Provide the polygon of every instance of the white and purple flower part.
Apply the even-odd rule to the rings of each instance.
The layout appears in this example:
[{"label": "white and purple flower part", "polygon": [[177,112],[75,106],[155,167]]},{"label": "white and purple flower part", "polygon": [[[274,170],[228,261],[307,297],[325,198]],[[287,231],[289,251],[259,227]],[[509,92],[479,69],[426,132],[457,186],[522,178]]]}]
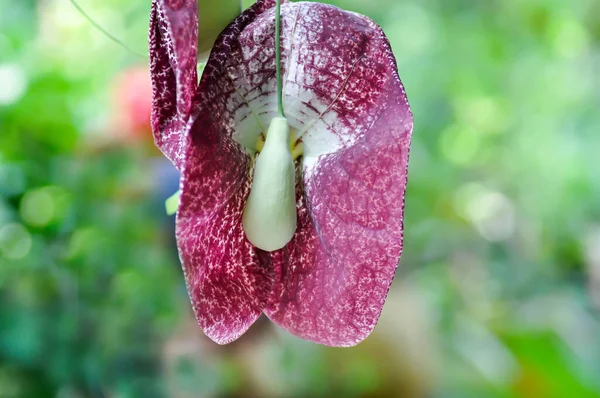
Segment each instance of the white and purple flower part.
[{"label": "white and purple flower part", "polygon": [[413,119],[389,44],[382,30],[368,18],[330,5],[308,2],[284,3],[281,7],[281,69],[284,118],[278,113],[275,38],[275,0],[259,0],[230,24],[217,39],[199,82],[197,76],[198,13],[196,0],[153,0],[150,24],[150,52],[153,93],[152,123],[156,144],[181,172],[180,199],[176,222],[178,246],[188,289],[200,327],[214,341],[223,345],[240,337],[263,312],[274,322],[298,337],[331,346],[353,346],[367,337],[377,323],[402,252],[404,200]]}]

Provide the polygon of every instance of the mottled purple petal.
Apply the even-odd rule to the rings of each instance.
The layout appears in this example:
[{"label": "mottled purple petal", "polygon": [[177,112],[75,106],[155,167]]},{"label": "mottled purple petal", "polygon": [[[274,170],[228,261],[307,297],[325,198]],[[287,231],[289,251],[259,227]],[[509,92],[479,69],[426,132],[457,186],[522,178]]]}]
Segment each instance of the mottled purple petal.
[{"label": "mottled purple petal", "polygon": [[[220,345],[231,342],[243,334],[261,314],[272,287],[272,269],[262,266],[258,258],[259,253],[247,240],[240,221],[246,198],[249,192],[248,159],[237,155],[239,151],[226,143],[207,142],[194,142],[188,154],[195,159],[194,166],[185,169],[186,180],[177,219],[177,231],[178,245],[188,290],[198,322],[205,334]],[[231,184],[233,191],[225,188],[225,184]]]},{"label": "mottled purple petal", "polygon": [[192,99],[197,87],[197,45],[198,25],[197,0],[153,0],[150,19],[149,42],[150,67],[153,90],[153,97],[151,122],[156,145],[180,170],[183,164],[184,149],[186,141],[186,128],[192,103]]},{"label": "mottled purple petal", "polygon": [[[305,149],[302,165],[302,181],[298,188],[298,230],[291,243],[279,252],[273,253],[268,264],[275,272],[275,286],[265,311],[271,319],[292,333],[306,339],[333,346],[350,346],[362,341],[375,327],[395,272],[402,249],[404,196],[412,125],[412,116],[388,41],[379,27],[367,18],[332,6],[315,3],[294,3],[282,7],[284,87],[284,105],[286,116],[302,137]],[[241,49],[231,54],[237,61],[229,61],[229,73],[236,86],[230,97],[243,97],[246,105],[234,109],[237,130],[231,135],[241,143],[248,143],[276,113],[276,103],[272,44],[274,15],[272,11],[263,14],[239,35]]]},{"label": "mottled purple petal", "polygon": [[391,83],[382,96],[388,98],[376,121],[368,130],[361,142],[339,153],[322,156],[309,177],[304,170],[304,197],[298,195],[298,231],[289,245],[272,256],[276,278],[273,293],[265,311],[272,320],[299,337],[332,346],[353,346],[369,335],[377,323],[402,250],[404,193],[406,185],[406,172],[412,123],[401,87]]},{"label": "mottled purple petal", "polygon": [[286,97],[288,114],[313,113],[305,125],[305,147],[320,140],[310,135],[328,134],[339,139],[328,141],[335,151],[322,150],[312,159],[308,155],[303,167],[304,195],[298,206],[301,227],[285,253],[273,254],[276,277],[275,287],[266,311],[270,318],[294,334],[306,339],[333,346],[352,346],[366,338],[376,325],[397,267],[402,248],[404,199],[409,151],[413,123],[412,116],[388,41],[379,27],[366,17],[321,4],[299,4],[286,12],[296,15],[286,82],[288,94],[304,92],[312,94],[299,101]]},{"label": "mottled purple petal", "polygon": [[328,345],[345,346],[357,344],[371,332],[378,319],[402,251],[404,195],[412,124],[412,117],[388,42],[379,27],[365,17],[319,3],[292,3],[282,7],[282,60],[284,75],[284,105],[286,116],[303,140],[305,151],[298,170],[298,229],[292,241],[282,250],[270,254],[253,249],[243,234],[241,217],[251,178],[251,156],[256,138],[265,131],[276,112],[274,41],[274,1],[259,1],[225,30],[215,44],[193,104],[183,173],[181,206],[178,216],[178,241],[189,290],[199,323],[207,335],[219,343],[226,343],[240,336],[264,310],[271,319],[297,336]]},{"label": "mottled purple petal", "polygon": [[272,268],[267,267],[258,258],[265,255],[250,244],[243,231],[241,219],[251,180],[251,156],[232,138],[234,126],[231,110],[244,105],[242,100],[231,99],[235,92],[235,87],[227,72],[226,64],[231,61],[230,54],[238,49],[237,35],[264,10],[273,6],[274,1],[259,1],[233,22],[224,34],[218,38],[206,67],[194,102],[194,106],[182,177],[182,194],[177,219],[177,234],[179,250],[192,303],[200,325],[205,334],[218,343],[223,344],[236,339],[247,330],[261,314],[272,288]]}]

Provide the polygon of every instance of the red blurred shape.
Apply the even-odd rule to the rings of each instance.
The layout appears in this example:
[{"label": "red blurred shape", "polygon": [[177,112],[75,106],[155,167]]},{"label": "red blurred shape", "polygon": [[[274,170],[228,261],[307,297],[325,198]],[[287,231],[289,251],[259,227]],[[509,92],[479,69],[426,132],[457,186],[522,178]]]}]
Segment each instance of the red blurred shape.
[{"label": "red blurred shape", "polygon": [[113,99],[115,119],[115,132],[119,139],[132,140],[136,141],[143,140],[151,140],[152,136],[150,122],[150,116],[152,101],[152,90],[148,66],[137,65],[123,70],[115,79],[113,87]]}]

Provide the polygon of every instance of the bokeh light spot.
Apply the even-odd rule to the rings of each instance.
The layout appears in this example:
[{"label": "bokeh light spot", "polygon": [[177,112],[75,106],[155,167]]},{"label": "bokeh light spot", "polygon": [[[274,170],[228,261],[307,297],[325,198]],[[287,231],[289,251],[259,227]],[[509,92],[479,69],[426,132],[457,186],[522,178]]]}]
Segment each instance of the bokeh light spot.
[{"label": "bokeh light spot", "polygon": [[27,79],[22,69],[15,64],[0,64],[0,105],[10,105],[16,102],[25,94],[27,87]]},{"label": "bokeh light spot", "polygon": [[507,197],[500,193],[491,191],[484,194],[471,198],[467,210],[469,218],[481,235],[486,239],[493,242],[505,240],[509,238],[513,235],[515,227],[515,213],[514,208],[511,202]]},{"label": "bokeh light spot", "polygon": [[55,207],[53,198],[47,190],[41,189],[30,191],[23,196],[21,203],[20,211],[22,219],[28,224],[33,226],[42,227],[50,223],[54,216],[55,212]]},{"label": "bokeh light spot", "polygon": [[404,54],[408,54],[415,56],[425,53],[430,48],[435,36],[435,30],[432,25],[431,16],[422,7],[415,4],[408,5],[403,4],[391,9],[389,16],[389,23],[384,23],[385,30],[392,39],[392,47]]},{"label": "bokeh light spot", "polygon": [[482,144],[482,140],[481,136],[465,126],[453,125],[443,131],[440,142],[440,149],[443,156],[456,165],[463,166],[467,166],[474,163]]},{"label": "bokeh light spot", "polygon": [[514,206],[511,200],[503,194],[489,189],[478,183],[470,183],[462,186],[455,192],[453,203],[455,211],[458,215],[469,221],[481,235],[487,240],[493,242],[502,241],[508,239],[514,235],[516,224],[516,214]]},{"label": "bokeh light spot", "polygon": [[454,106],[457,119],[460,125],[465,125],[470,127],[475,133],[492,134],[505,132],[507,125],[507,117],[506,112],[498,99],[491,96],[478,96],[455,101]]},{"label": "bokeh light spot", "polygon": [[16,223],[11,223],[0,228],[0,254],[10,260],[18,260],[23,258],[29,254],[32,246],[32,238],[30,233],[23,225]]},{"label": "bokeh light spot", "polygon": [[589,38],[587,32],[580,22],[572,19],[563,19],[555,25],[553,43],[557,53],[565,58],[573,58],[579,55],[587,49],[589,45]]},{"label": "bokeh light spot", "polygon": [[28,191],[22,198],[20,208],[20,213],[23,220],[29,225],[39,227],[43,227],[64,216],[68,203],[68,196],[64,190],[58,187],[50,186]]}]

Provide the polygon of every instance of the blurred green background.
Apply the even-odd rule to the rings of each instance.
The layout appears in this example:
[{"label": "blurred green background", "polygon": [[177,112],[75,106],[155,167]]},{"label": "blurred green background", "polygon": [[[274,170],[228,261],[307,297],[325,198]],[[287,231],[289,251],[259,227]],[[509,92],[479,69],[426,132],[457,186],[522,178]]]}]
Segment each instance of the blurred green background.
[{"label": "blurred green background", "polygon": [[[220,348],[206,339],[195,325],[174,246],[173,220],[164,216],[163,201],[177,189],[176,173],[152,146],[148,124],[149,88],[145,55],[149,0],[79,0],[79,4],[102,26],[133,50],[126,50],[93,27],[67,0],[0,0],[0,398],[43,397],[240,397],[577,398],[600,397],[600,3],[593,0],[337,0],[334,4],[366,14],[378,22],[389,36],[416,120],[406,204],[406,240],[401,265],[377,329],[365,342],[353,349],[326,348],[296,339],[263,320],[238,342]],[[217,20],[222,3],[206,2]]]}]

